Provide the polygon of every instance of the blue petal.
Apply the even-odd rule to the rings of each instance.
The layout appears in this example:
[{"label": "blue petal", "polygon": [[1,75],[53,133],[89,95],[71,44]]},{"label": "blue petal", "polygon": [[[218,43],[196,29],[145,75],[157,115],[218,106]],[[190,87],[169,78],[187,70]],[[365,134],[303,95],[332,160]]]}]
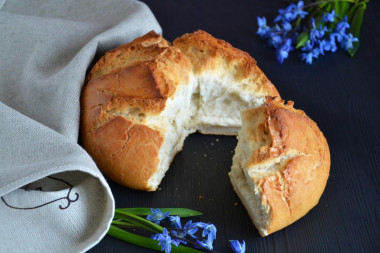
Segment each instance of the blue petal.
[{"label": "blue petal", "polygon": [[289,31],[292,30],[292,26],[289,22],[285,21],[282,23],[282,27],[285,31]]},{"label": "blue petal", "polygon": [[327,12],[327,13],[323,15],[323,20],[326,22],[334,22],[335,18],[335,10],[331,10],[333,11],[330,13]]},{"label": "blue petal", "polygon": [[214,249],[213,248],[212,241],[207,240],[205,241],[206,240],[201,241],[197,240],[196,243],[197,244],[206,248],[210,250]]},{"label": "blue petal", "polygon": [[245,253],[246,249],[246,245],[244,239],[243,241],[240,245],[240,242],[237,240],[230,240],[231,247],[234,252],[237,253]]},{"label": "blue petal", "polygon": [[180,217],[178,216],[169,216],[170,224],[175,228],[182,228],[181,221],[180,222]]},{"label": "blue petal", "polygon": [[312,53],[301,53],[300,55],[303,61],[304,60],[306,63],[311,64],[312,64],[312,60],[313,56],[312,58]]},{"label": "blue petal", "polygon": [[259,27],[267,26],[267,22],[265,17],[259,17],[258,15],[257,20],[257,22]]}]

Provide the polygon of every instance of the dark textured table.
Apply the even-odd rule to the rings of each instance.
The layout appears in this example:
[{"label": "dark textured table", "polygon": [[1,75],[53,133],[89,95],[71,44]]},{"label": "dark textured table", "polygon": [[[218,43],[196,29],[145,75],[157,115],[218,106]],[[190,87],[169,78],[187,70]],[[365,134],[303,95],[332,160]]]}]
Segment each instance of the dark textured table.
[{"label": "dark textured table", "polygon": [[[256,16],[265,16],[271,21],[277,13],[277,9],[285,6],[281,0],[263,1],[231,1],[215,0],[169,1],[145,0],[163,28],[163,36],[170,41],[184,33],[202,29],[221,39],[228,41],[234,46],[250,53],[257,61],[259,66],[276,86],[284,100],[295,100],[295,107],[304,110],[319,126],[327,138],[331,152],[331,170],[327,186],[318,205],[304,217],[288,227],[265,238],[260,237],[250,220],[249,216],[231,186],[228,175],[235,146],[237,142],[235,137],[192,135],[186,140],[183,151],[176,156],[158,191],[153,193],[134,191],[109,182],[116,201],[116,207],[184,207],[202,211],[203,215],[199,220],[213,222],[218,229],[217,238],[213,248],[219,252],[230,252],[228,239],[246,240],[248,252],[380,252],[380,83],[377,75],[380,74],[380,40],[379,19],[380,1],[372,0],[365,14],[361,35],[361,46],[355,57],[351,58],[344,52],[330,53],[309,65],[304,64],[294,53],[282,65],[277,62],[274,50],[268,47],[255,34],[257,28]],[[152,252],[107,236],[89,252]]]}]

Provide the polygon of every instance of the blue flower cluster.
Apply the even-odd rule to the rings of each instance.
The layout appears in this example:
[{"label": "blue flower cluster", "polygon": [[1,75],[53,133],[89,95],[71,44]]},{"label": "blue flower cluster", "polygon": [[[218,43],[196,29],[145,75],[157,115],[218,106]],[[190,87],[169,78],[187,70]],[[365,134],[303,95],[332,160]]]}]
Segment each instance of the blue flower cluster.
[{"label": "blue flower cluster", "polygon": [[[269,28],[265,17],[257,17],[258,28],[257,33],[261,38],[266,39],[269,45],[275,48],[278,61],[281,63],[289,56],[289,52],[295,49],[295,47],[300,47],[302,52],[299,57],[307,63],[311,64],[313,60],[328,51],[333,52],[337,51],[337,42],[345,50],[352,48],[354,42],[359,41],[348,30],[350,26],[345,16],[342,20],[338,20],[334,10],[326,13],[321,17],[311,18],[311,23],[306,26],[301,26],[300,23],[309,13],[303,10],[307,8],[301,0],[296,5],[292,3],[285,9],[280,9],[279,14],[274,20],[275,25]],[[300,42],[299,36],[303,36],[305,40]]]},{"label": "blue flower cluster", "polygon": [[[162,222],[166,222],[170,227],[165,228],[161,234],[153,234],[152,239],[158,240],[162,251],[169,252],[171,251],[171,244],[177,246],[182,243],[182,244],[186,244],[190,241],[185,238],[187,235],[195,239],[195,246],[202,247],[206,249],[213,250],[213,242],[216,238],[216,234],[217,230],[213,224],[200,222],[194,222],[194,223],[190,220],[182,227],[181,221],[179,216],[170,216],[168,212],[164,213],[159,209],[152,209],[152,215],[147,215],[147,220],[159,224]],[[198,239],[198,238],[195,234],[199,229],[203,229],[202,234],[202,239]]]},{"label": "blue flower cluster", "polygon": [[[164,223],[168,226],[165,226],[162,233],[152,235],[152,239],[159,241],[157,245],[161,246],[161,250],[167,253],[171,252],[172,244],[177,247],[180,243],[185,244],[192,243],[196,248],[200,248],[208,250],[213,250],[213,242],[216,238],[216,234],[217,230],[213,224],[209,223],[187,221],[183,227],[179,216],[170,216],[168,212],[164,213],[159,209],[152,209],[152,214],[147,216],[146,219],[157,224]],[[237,241],[231,241],[231,245],[232,249],[236,252],[243,253],[245,252],[245,241],[242,245]],[[203,231],[201,233],[202,239],[195,235],[199,231]],[[186,236],[190,236],[193,240],[186,238]]]}]

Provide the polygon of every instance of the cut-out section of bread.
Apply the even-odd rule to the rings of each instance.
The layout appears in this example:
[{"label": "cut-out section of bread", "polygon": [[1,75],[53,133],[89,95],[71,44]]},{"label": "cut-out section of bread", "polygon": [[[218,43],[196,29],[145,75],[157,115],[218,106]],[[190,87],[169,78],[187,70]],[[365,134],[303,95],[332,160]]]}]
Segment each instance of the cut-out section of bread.
[{"label": "cut-out section of bread", "polygon": [[263,237],[285,227],[299,219],[317,204],[324,190],[328,178],[330,166],[330,157],[329,148],[325,138],[314,121],[307,117],[303,111],[294,109],[292,101],[285,105],[281,99],[268,97],[263,106],[255,109],[249,109],[242,112],[242,127],[238,136],[238,142],[233,159],[233,164],[229,175],[234,188],[248,212],[254,224]]},{"label": "cut-out section of bread", "polygon": [[[191,34],[187,34],[176,40],[173,47],[158,34],[151,32],[105,54],[95,65],[89,74],[81,95],[81,140],[84,147],[93,158],[103,173],[118,183],[134,189],[152,191],[156,190],[176,153],[181,150],[185,139],[189,134],[198,130],[205,133],[236,135],[241,126],[240,111],[252,107],[256,107],[264,103],[266,95],[278,96],[278,92],[257,66],[253,58],[223,41],[219,40],[204,32],[200,31]],[[213,68],[205,67],[203,72],[199,70],[205,58],[213,64]],[[188,52],[197,47],[204,51],[194,56]],[[204,45],[203,49],[199,45]]]},{"label": "cut-out section of bread", "polygon": [[193,70],[197,80],[197,88],[193,95],[194,99],[199,100],[194,103],[198,106],[196,114],[193,116],[196,129],[202,133],[209,134],[238,135],[237,134],[241,126],[240,112],[248,108],[254,108],[263,104],[267,95],[279,96],[277,90],[257,65],[255,60],[249,54],[234,47],[225,41],[217,39],[206,32],[202,31],[197,31],[190,34],[185,34],[173,42],[173,45],[179,49],[188,56],[193,66]]}]

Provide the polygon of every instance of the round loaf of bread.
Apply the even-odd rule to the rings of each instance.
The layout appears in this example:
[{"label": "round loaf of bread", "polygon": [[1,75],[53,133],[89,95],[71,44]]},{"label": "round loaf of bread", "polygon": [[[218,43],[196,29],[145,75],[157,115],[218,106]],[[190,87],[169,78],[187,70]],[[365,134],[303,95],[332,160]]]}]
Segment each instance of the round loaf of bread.
[{"label": "round loaf of bread", "polygon": [[258,107],[264,104],[266,96],[279,96],[277,90],[259,68],[253,58],[246,53],[233,47],[226,42],[215,38],[203,31],[198,31],[191,34],[186,34],[174,41],[172,46],[158,34],[151,32],[127,44],[121,46],[105,54],[95,65],[88,75],[81,97],[81,140],[82,144],[106,176],[123,185],[134,189],[152,191],[156,190],[176,153],[181,150],[186,136],[196,131],[213,134],[236,135],[241,127],[240,111]]},{"label": "round loaf of bread", "polygon": [[285,227],[302,217],[313,207],[317,204],[325,188],[330,168],[330,154],[327,141],[315,122],[306,116],[304,112],[293,108],[293,101],[284,106],[284,102],[278,98],[268,97],[265,103],[259,108],[242,111],[242,127],[238,136],[238,142],[233,159],[233,164],[229,175],[234,188],[247,210],[253,222],[263,237]]}]

